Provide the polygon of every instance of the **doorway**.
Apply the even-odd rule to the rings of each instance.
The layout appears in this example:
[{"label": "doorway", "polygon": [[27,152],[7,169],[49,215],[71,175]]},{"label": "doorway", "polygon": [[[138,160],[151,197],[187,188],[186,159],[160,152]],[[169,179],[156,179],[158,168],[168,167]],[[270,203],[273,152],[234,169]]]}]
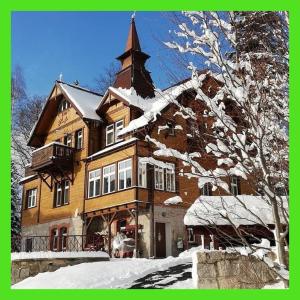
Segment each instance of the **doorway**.
[{"label": "doorway", "polygon": [[155,226],[155,235],[156,253],[156,257],[158,258],[162,258],[166,257],[166,228],[165,223],[157,223],[156,221]]}]

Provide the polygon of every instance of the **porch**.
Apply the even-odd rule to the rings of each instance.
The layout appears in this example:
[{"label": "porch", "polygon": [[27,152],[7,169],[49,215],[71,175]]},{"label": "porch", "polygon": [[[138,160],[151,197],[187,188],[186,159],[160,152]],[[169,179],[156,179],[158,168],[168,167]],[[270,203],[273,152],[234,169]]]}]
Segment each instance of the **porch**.
[{"label": "porch", "polygon": [[[85,227],[85,233],[88,235],[102,234],[106,237],[104,241],[104,247],[111,257],[113,256],[118,257],[122,257],[123,254],[118,251],[116,253],[116,243],[121,240],[125,241],[129,243],[128,248],[132,247],[132,254],[124,254],[130,256],[134,254],[135,257],[140,257],[142,253],[140,245],[140,239],[143,226],[139,221],[140,213],[143,210],[148,209],[147,203],[138,200],[134,200],[129,202],[123,203],[89,212],[84,213]],[[112,246],[114,242],[115,247]]]}]

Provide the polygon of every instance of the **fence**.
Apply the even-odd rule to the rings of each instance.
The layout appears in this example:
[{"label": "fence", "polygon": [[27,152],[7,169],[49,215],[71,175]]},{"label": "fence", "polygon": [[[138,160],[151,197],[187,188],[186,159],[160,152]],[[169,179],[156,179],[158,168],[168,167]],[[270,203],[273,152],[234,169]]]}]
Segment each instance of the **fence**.
[{"label": "fence", "polygon": [[96,251],[104,249],[104,241],[107,236],[101,235],[94,234],[90,235],[74,235],[52,236],[12,236],[11,241],[11,252],[23,252],[56,251],[70,251],[74,252],[81,251]]}]

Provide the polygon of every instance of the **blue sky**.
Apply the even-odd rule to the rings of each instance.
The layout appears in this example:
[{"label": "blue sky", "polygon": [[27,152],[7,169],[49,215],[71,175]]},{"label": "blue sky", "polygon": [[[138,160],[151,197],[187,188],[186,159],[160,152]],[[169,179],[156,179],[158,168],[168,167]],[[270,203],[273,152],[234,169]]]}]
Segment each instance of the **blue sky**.
[{"label": "blue sky", "polygon": [[[14,12],[12,18],[12,67],[18,64],[22,67],[27,86],[28,95],[48,95],[55,80],[59,78],[59,74],[63,73],[63,80],[71,83],[78,79],[80,85],[93,87],[95,83],[95,78],[119,55],[123,53],[127,37],[132,12]],[[166,13],[154,12],[136,12],[136,24],[141,44],[142,50],[152,56],[147,65],[148,70],[152,72],[152,77],[157,87],[163,88],[175,82],[167,74],[165,65],[172,69],[176,67],[171,57],[170,51],[162,45],[161,40],[169,40],[169,30],[172,26]]]}]

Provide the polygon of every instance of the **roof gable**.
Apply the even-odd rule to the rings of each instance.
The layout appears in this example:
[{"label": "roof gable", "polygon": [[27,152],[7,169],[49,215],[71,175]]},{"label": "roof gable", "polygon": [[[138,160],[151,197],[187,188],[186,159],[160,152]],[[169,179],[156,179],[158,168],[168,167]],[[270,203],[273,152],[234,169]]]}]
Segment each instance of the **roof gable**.
[{"label": "roof gable", "polygon": [[96,113],[96,109],[99,102],[101,102],[102,96],[96,93],[87,90],[80,87],[57,81],[53,87],[49,96],[42,110],[38,119],[31,132],[29,140],[27,145],[34,147],[38,147],[42,145],[44,135],[48,128],[50,122],[46,121],[52,119],[57,115],[58,111],[58,106],[63,96],[70,103],[71,107],[75,109],[78,115],[83,119],[88,119],[92,120],[101,121],[100,116]]}]

